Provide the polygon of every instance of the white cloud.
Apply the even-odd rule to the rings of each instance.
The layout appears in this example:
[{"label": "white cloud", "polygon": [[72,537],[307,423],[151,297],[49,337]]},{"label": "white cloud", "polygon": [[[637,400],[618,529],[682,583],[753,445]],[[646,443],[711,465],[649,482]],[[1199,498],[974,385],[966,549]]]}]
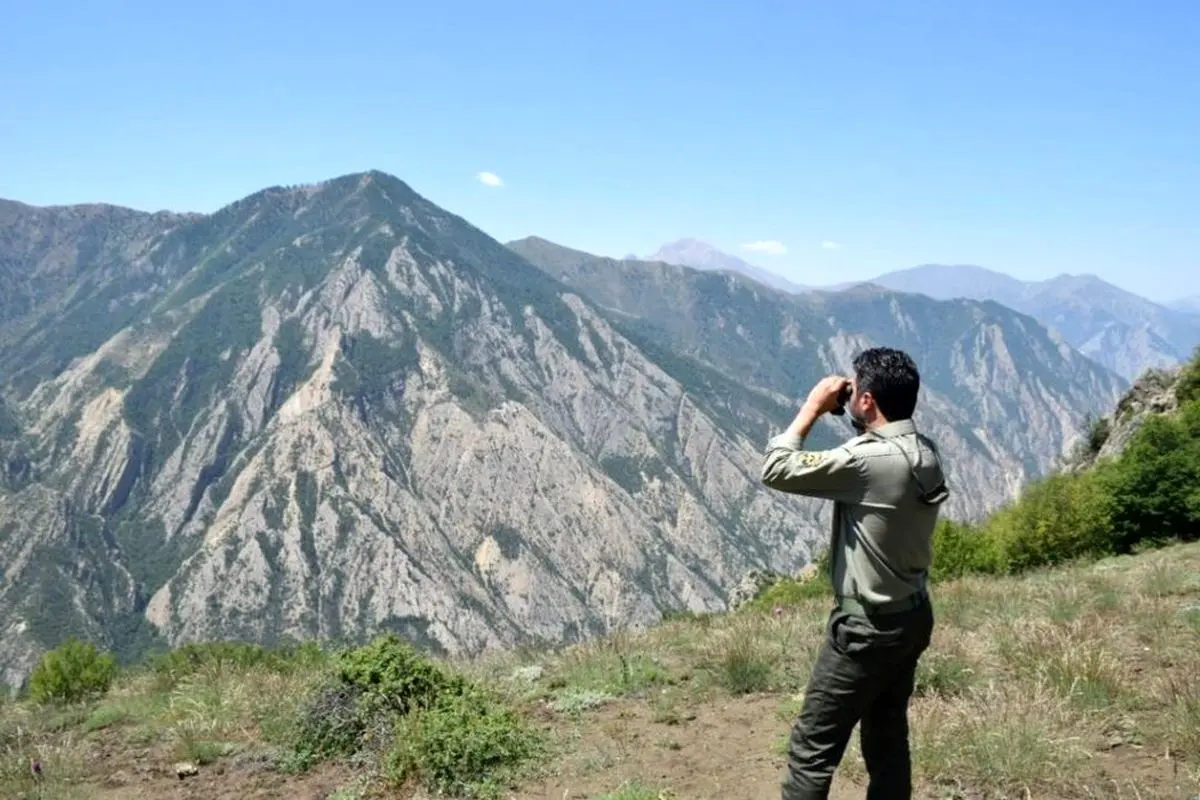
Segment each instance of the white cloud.
[{"label": "white cloud", "polygon": [[503,185],[500,177],[493,173],[484,171],[477,174],[477,177],[480,182],[487,186],[494,187],[498,187]]},{"label": "white cloud", "polygon": [[840,249],[840,244],[834,241],[826,240],[821,243],[821,248],[828,250],[835,250]]},{"label": "white cloud", "polygon": [[763,253],[771,255],[780,255],[787,252],[787,248],[783,243],[773,240],[764,240],[747,243],[742,245],[742,249],[749,251]]}]

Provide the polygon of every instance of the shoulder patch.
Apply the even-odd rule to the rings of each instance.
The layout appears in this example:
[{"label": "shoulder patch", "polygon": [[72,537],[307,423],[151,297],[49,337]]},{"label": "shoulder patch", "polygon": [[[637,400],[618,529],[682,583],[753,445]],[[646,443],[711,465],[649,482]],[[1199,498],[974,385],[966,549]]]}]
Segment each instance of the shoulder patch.
[{"label": "shoulder patch", "polygon": [[807,451],[802,451],[797,456],[797,460],[800,465],[807,467],[812,467],[821,464],[824,460],[824,456],[821,452]]}]

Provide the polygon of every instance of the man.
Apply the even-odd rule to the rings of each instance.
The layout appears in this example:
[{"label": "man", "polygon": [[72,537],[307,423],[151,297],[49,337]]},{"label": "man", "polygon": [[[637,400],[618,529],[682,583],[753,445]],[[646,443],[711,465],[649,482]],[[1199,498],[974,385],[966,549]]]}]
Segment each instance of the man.
[{"label": "man", "polygon": [[[919,391],[919,373],[910,356],[890,347],[864,350],[854,361],[854,380],[832,375],[817,383],[788,429],[768,442],[761,481],[778,491],[834,500],[830,572],[836,598],[798,718],[791,731],[786,775],[782,785],[782,800],[825,799],[855,725],[861,722],[861,748],[869,776],[868,800],[911,797],[912,785],[907,712],[918,660],[930,643],[934,620],[925,582],[931,561],[931,540],[940,504],[946,497],[943,474],[934,444],[917,432],[912,419]],[[843,401],[859,436],[827,451],[804,450],[804,441],[818,418],[828,412],[840,413]]]}]

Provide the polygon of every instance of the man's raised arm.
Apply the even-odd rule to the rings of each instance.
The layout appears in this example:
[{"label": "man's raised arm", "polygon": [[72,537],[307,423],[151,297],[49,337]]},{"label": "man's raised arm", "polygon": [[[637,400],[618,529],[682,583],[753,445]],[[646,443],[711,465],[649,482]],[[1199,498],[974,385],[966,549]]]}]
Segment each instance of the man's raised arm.
[{"label": "man's raised arm", "polygon": [[829,450],[805,450],[803,439],[786,432],[771,439],[767,446],[762,466],[762,481],[766,486],[782,492],[835,500],[850,501],[861,499],[865,485],[860,462],[849,448],[843,445]]},{"label": "man's raised arm", "polygon": [[861,465],[847,446],[821,451],[804,450],[804,441],[819,417],[835,406],[838,393],[846,383],[845,379],[832,376],[818,383],[786,431],[770,440],[767,446],[762,467],[762,481],[766,486],[783,492],[837,500],[852,501],[861,498],[864,487]]}]

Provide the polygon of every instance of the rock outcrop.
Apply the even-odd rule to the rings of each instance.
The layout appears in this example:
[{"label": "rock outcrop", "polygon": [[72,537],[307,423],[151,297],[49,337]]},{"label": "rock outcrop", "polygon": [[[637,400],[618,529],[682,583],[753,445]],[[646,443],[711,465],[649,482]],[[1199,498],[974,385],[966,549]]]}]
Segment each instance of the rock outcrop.
[{"label": "rock outcrop", "polygon": [[1147,370],[1119,400],[1112,412],[1092,419],[1086,432],[1063,462],[1062,469],[1069,471],[1086,470],[1098,461],[1117,457],[1123,452],[1145,421],[1152,416],[1171,414],[1179,410],[1179,389],[1187,364],[1168,368]]}]

